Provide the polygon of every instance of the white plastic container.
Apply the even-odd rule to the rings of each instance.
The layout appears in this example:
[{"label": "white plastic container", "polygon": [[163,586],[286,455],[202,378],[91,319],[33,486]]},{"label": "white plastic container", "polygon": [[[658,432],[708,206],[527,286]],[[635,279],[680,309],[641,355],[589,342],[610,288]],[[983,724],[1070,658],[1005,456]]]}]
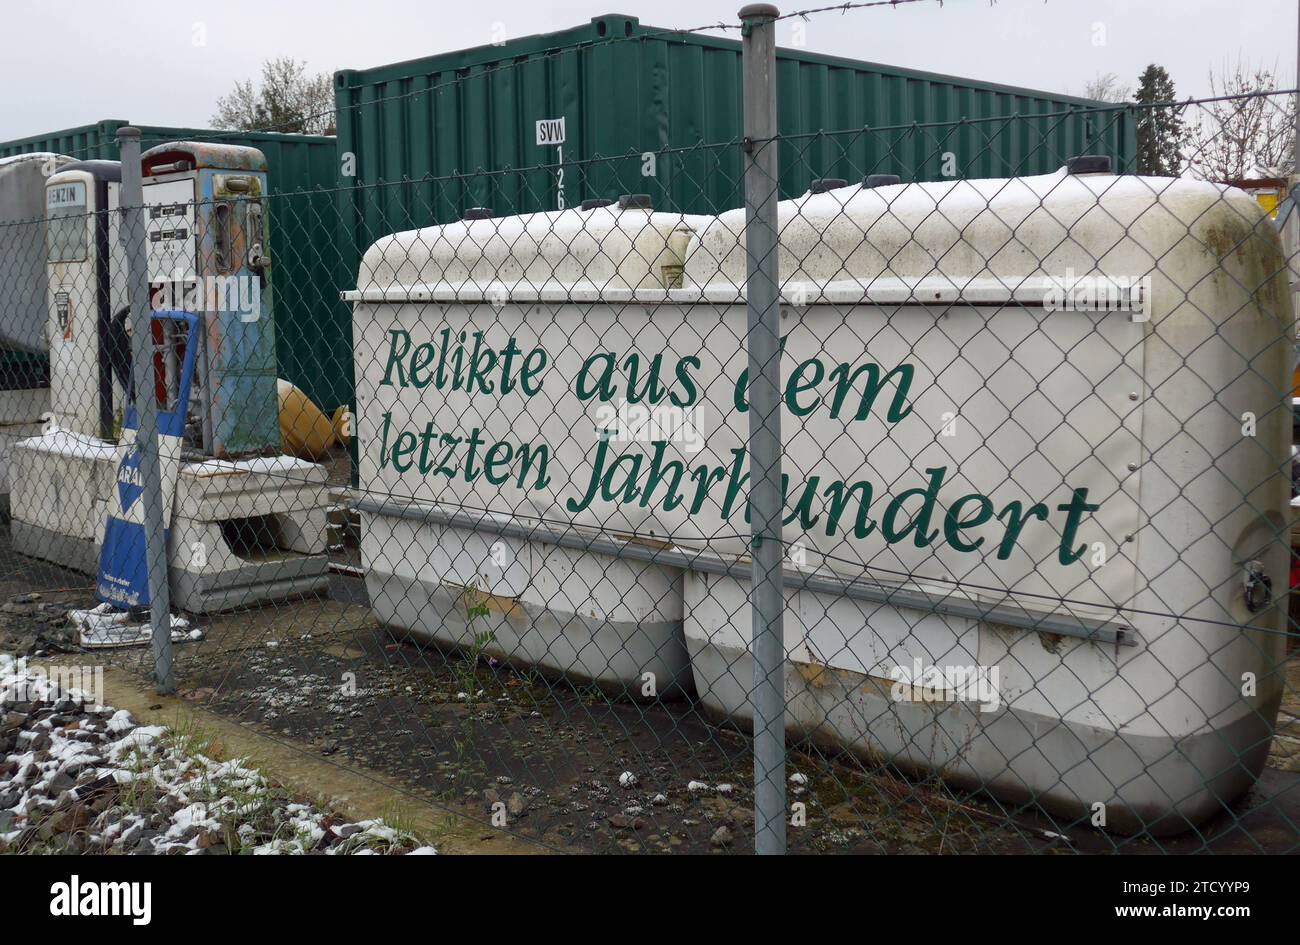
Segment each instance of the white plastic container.
[{"label": "white plastic container", "polygon": [[[607,302],[657,292],[679,281],[692,218],[615,206],[493,219],[479,219],[397,234],[372,245],[361,263],[354,312],[362,523],[362,556],[371,603],[378,617],[394,631],[443,646],[459,647],[597,684],[640,698],[680,696],[692,682],[682,632],[681,569],[565,547],[557,538],[598,534],[571,519],[523,480],[495,485],[442,476],[433,463],[427,474],[396,469],[390,453],[400,429],[468,437],[477,429],[498,442],[548,439],[558,459],[567,431],[543,394],[526,398],[521,380],[508,393],[484,398],[428,380],[390,362],[395,352],[434,344],[439,353],[465,331],[469,358],[476,330],[482,347],[548,348],[563,362],[594,340],[599,324],[629,340],[634,329],[617,327],[627,310]],[[466,462],[449,454],[435,465]]]},{"label": "white plastic container", "polygon": [[[1242,792],[1263,765],[1280,697],[1286,586],[1291,306],[1276,232],[1251,198],[1230,188],[1181,180],[1060,173],[1040,177],[841,189],[781,203],[784,472],[788,475],[786,677],[790,733],[1074,815],[1104,816],[1108,828],[1171,833],[1206,818]],[[607,209],[460,223],[381,239],[364,257],[354,307],[365,569],[375,613],[398,631],[636,690],[647,671],[680,687],[686,649],[700,702],[717,717],[744,725],[751,716],[749,639],[743,210],[696,219]],[[457,385],[452,367],[461,331],[468,347],[540,357],[532,389]],[[631,435],[618,411],[659,359],[662,404],[680,396],[690,436]],[[476,435],[480,454],[512,444],[494,482],[467,472],[465,443]],[[678,288],[678,245],[690,236]]]},{"label": "white plastic container", "polygon": [[[804,565],[789,568],[786,622],[788,731],[835,746],[1075,816],[1102,816],[1109,829],[1175,833],[1220,811],[1249,786],[1264,764],[1280,698],[1288,572],[1289,330],[1293,316],[1275,229],[1248,194],[1204,182],[1102,175],[1072,176],[1063,172],[1041,177],[843,190],[781,203],[786,379],[812,351],[842,352],[852,331],[875,362],[914,365],[907,418],[834,427],[815,411],[807,420],[784,413],[785,469],[795,480],[860,464],[878,484],[923,485],[926,468],[947,467],[930,525],[940,533],[931,545],[834,539],[790,525],[786,545],[805,548]],[[693,573],[685,581],[685,624],[699,698],[715,714],[743,724],[752,718],[748,581]],[[745,279],[739,210],[702,229],[688,256],[686,280],[721,298]],[[959,551],[947,537],[945,510],[970,491],[987,494],[999,511],[1012,501],[1048,503],[1048,521],[1030,520],[1004,560],[991,552],[1006,536],[1001,519],[956,530],[964,544],[983,539],[985,552]],[[1098,509],[1082,519],[1069,544],[1083,555],[1063,565],[1059,505],[1081,486]],[[857,599],[799,586],[827,577],[854,583]],[[1082,311],[1089,287],[1122,310]],[[721,315],[734,331],[745,323],[742,306]],[[990,687],[960,685],[967,667],[977,673]],[[892,590],[921,595],[911,607],[889,597]]]}]

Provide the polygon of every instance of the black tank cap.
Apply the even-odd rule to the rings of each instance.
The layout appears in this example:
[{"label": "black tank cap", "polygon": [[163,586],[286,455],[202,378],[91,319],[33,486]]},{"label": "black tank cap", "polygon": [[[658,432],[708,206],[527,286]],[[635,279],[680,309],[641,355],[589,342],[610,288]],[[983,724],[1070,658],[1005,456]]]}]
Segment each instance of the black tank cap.
[{"label": "black tank cap", "polygon": [[1096,173],[1108,174],[1112,172],[1112,161],[1109,155],[1082,155],[1069,158],[1066,165],[1067,174],[1074,175]]},{"label": "black tank cap", "polygon": [[821,178],[812,180],[809,185],[809,193],[814,194],[818,194],[841,188],[846,187],[848,183],[847,180],[838,178]]},{"label": "black tank cap", "polygon": [[863,189],[871,189],[882,186],[895,185],[901,184],[901,176],[892,174],[872,174],[864,177],[862,183]]}]

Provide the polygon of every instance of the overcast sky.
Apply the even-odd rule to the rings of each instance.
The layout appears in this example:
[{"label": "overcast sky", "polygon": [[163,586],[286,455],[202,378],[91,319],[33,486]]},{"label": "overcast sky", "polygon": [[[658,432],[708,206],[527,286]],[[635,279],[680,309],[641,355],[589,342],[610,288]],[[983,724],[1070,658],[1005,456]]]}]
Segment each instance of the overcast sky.
[{"label": "overcast sky", "polygon": [[[113,118],[158,125],[208,126],[216,100],[238,80],[258,75],[262,61],[281,54],[305,60],[313,72],[368,67],[489,43],[503,31],[507,38],[567,29],[602,13],[624,12],[651,26],[679,28],[734,21],[741,0],[488,0],[445,2],[434,0],[326,0],[277,2],[229,0],[213,6],[184,0],[108,4],[100,0],[59,0],[55,3],[2,0],[0,141]],[[1115,72],[1130,86],[1147,63],[1158,62],[1170,70],[1180,97],[1209,94],[1208,68],[1239,57],[1278,68],[1288,87],[1295,81],[1297,0],[996,0],[927,0],[898,7],[826,13],[779,24],[778,43],[791,46],[799,23],[807,50],[1059,92],[1082,93],[1087,82],[1099,73]],[[825,4],[807,1],[781,6],[786,11]]]}]

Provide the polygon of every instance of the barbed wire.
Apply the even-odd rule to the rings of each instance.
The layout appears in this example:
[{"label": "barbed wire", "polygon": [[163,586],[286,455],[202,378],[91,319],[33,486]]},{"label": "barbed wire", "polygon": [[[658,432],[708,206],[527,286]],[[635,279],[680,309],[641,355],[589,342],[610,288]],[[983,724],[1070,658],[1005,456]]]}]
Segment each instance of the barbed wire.
[{"label": "barbed wire", "polygon": [[823,13],[839,12],[843,14],[856,10],[884,7],[897,7],[926,2],[935,3],[942,8],[945,0],[865,0],[865,2],[848,2],[800,10],[781,14],[775,18],[777,21],[794,18],[800,18],[807,19],[812,16]]}]

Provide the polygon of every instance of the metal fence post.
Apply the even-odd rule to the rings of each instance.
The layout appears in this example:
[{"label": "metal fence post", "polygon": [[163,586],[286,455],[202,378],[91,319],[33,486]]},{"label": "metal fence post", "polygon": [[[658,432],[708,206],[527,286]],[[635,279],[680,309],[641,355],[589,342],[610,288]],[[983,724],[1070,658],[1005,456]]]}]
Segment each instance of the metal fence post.
[{"label": "metal fence post", "polygon": [[773,5],[760,3],[746,6],[738,12],[743,25],[742,76],[744,127],[744,182],[746,214],[748,398],[752,576],[751,599],[754,716],[755,852],[763,855],[786,852],[784,698],[782,490],[782,444],[780,416],[780,346],[775,75],[775,21],[780,12]]},{"label": "metal fence post", "polygon": [[117,130],[121,164],[122,243],[126,260],[132,331],[132,369],[138,418],[137,447],[140,453],[140,468],[150,606],[155,685],[159,693],[174,693],[175,687],[171,633],[169,584],[158,438],[158,410],[154,388],[152,322],[145,239],[140,151],[140,130],[126,125]]}]

